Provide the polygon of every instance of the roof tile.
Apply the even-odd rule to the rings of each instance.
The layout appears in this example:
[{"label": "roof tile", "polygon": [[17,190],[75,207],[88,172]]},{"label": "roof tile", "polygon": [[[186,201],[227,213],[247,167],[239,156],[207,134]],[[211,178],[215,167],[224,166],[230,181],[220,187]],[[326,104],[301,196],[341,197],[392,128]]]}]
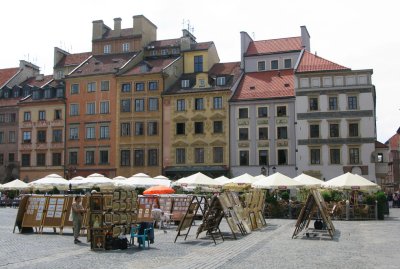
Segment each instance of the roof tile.
[{"label": "roof tile", "polygon": [[299,51],[303,48],[302,46],[301,37],[290,37],[288,38],[274,39],[268,40],[254,41],[249,44],[246,54],[246,56],[258,55],[263,54],[271,54],[290,51]]},{"label": "roof tile", "polygon": [[340,65],[320,57],[311,53],[307,51],[304,51],[304,53],[302,57],[299,65],[295,73],[308,72],[326,71],[343,70],[351,70],[348,68]]},{"label": "roof tile", "polygon": [[17,67],[18,68],[14,68],[0,69],[0,88],[4,84],[16,74],[21,69]]},{"label": "roof tile", "polygon": [[[177,59],[178,58],[167,58],[163,59],[158,59],[142,61],[142,62],[136,65],[131,69],[124,73],[123,76],[133,75],[142,74],[148,74],[157,73],[161,72],[164,68]],[[142,67],[145,63],[146,64],[148,68],[146,73],[142,70],[141,65]]]}]

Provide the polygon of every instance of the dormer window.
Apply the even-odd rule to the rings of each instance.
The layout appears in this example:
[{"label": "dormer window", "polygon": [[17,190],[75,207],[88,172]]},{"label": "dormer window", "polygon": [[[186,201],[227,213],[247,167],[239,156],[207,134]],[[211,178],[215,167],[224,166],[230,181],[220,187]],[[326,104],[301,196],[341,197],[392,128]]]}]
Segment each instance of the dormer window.
[{"label": "dormer window", "polygon": [[217,77],[217,86],[224,86],[226,83],[226,78],[224,77]]},{"label": "dormer window", "polygon": [[199,87],[205,87],[205,80],[203,79],[199,79]]},{"label": "dormer window", "polygon": [[161,55],[167,55],[168,54],[168,50],[166,49],[162,49],[161,51]]},{"label": "dormer window", "polygon": [[108,54],[111,53],[111,45],[109,44],[107,45],[105,45],[104,48],[104,54]]},{"label": "dormer window", "polygon": [[292,63],[291,59],[285,59],[284,62],[284,68],[286,69],[290,69],[292,67]]},{"label": "dormer window", "polygon": [[271,63],[271,69],[273,70],[277,70],[278,68],[278,60],[272,60]]},{"label": "dormer window", "polygon": [[182,80],[181,83],[181,87],[184,88],[189,88],[189,80]]},{"label": "dormer window", "polygon": [[257,64],[258,71],[265,71],[266,69],[265,61],[259,61]]},{"label": "dormer window", "polygon": [[156,56],[157,55],[157,51],[155,50],[151,50],[150,53],[151,56]]},{"label": "dormer window", "polygon": [[129,46],[130,48],[129,43],[123,43],[122,46],[122,51],[125,52],[129,52]]}]

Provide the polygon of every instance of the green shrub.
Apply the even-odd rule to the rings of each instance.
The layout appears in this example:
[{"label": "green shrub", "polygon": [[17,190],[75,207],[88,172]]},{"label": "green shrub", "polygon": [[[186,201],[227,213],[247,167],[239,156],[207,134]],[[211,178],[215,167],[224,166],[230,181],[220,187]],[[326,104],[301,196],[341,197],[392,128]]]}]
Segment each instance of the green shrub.
[{"label": "green shrub", "polygon": [[341,192],[336,190],[332,190],[331,193],[331,200],[337,202],[344,200],[343,199],[343,193]]},{"label": "green shrub", "polygon": [[322,191],[321,194],[324,199],[324,201],[328,203],[328,202],[332,201],[332,195],[330,191]]},{"label": "green shrub", "polygon": [[286,191],[285,191],[280,194],[282,195],[280,195],[283,200],[288,201],[290,197],[289,193]]},{"label": "green shrub", "polygon": [[387,198],[384,192],[380,191],[376,193],[376,197],[378,210],[378,219],[380,220],[384,220],[385,209],[386,209]]}]

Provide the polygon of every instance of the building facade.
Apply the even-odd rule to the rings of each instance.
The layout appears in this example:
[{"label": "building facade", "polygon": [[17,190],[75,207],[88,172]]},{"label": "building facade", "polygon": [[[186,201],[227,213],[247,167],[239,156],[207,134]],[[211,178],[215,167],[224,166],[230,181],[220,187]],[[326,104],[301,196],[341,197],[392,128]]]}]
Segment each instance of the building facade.
[{"label": "building facade", "polygon": [[384,144],[388,146],[389,161],[388,164],[388,172],[387,177],[385,183],[387,187],[388,191],[393,192],[400,190],[400,127],[395,134]]}]

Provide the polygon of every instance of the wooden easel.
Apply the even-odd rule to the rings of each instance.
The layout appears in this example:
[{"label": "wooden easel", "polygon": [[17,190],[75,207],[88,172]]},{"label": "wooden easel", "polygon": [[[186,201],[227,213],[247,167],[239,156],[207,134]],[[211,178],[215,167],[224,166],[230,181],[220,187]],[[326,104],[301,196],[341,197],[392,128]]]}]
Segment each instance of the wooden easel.
[{"label": "wooden easel", "polygon": [[196,238],[198,238],[199,234],[204,231],[206,231],[208,236],[209,235],[212,239],[216,245],[216,238],[220,238],[224,241],[223,235],[222,234],[219,228],[221,221],[225,214],[224,213],[223,208],[219,199],[219,198],[214,196],[207,210],[203,216],[203,220],[202,224],[198,227]]}]

